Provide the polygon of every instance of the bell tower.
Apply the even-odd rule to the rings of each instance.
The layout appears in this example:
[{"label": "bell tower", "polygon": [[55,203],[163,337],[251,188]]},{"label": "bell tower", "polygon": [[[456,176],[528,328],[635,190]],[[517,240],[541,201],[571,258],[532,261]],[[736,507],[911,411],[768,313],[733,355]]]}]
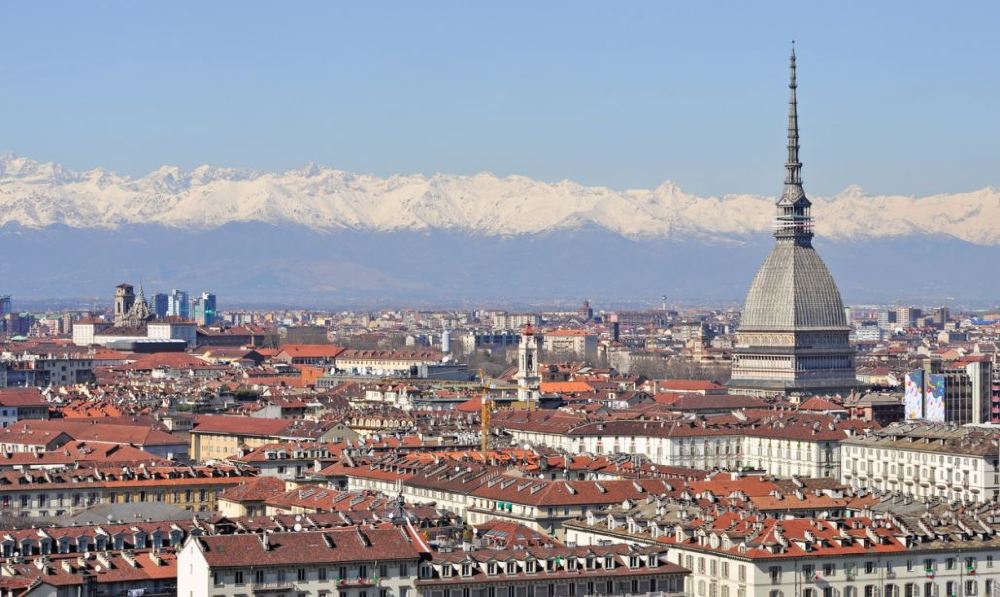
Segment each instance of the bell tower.
[{"label": "bell tower", "polygon": [[134,286],[126,283],[117,285],[115,289],[114,312],[114,326],[121,326],[125,324],[128,316],[135,302]]},{"label": "bell tower", "polygon": [[534,332],[534,327],[529,324],[523,327],[518,348],[518,372],[516,376],[518,391],[518,401],[525,402],[538,399],[541,379],[539,375],[538,355],[539,351],[538,338]]}]

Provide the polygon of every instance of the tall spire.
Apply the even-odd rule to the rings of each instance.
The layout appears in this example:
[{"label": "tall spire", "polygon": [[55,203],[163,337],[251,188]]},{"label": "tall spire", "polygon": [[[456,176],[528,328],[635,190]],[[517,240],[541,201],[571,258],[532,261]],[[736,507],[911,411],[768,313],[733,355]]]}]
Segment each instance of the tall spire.
[{"label": "tall spire", "polygon": [[801,185],[801,163],[799,159],[799,136],[797,110],[796,54],[793,40],[790,61],[789,96],[787,138],[787,160],[785,166],[786,172],[784,197],[794,201],[804,194]]},{"label": "tall spire", "polygon": [[783,192],[777,203],[777,218],[775,236],[779,238],[794,239],[800,243],[807,244],[813,235],[810,211],[811,204],[802,188],[801,171],[802,165],[799,158],[799,137],[797,105],[796,56],[793,40],[790,61],[788,121],[787,128],[787,159],[785,165],[786,172]]}]

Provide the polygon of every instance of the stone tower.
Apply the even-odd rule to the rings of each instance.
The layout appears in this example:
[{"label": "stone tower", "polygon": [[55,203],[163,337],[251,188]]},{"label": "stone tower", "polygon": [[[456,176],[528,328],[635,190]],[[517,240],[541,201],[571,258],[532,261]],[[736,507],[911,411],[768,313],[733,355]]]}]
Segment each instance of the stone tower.
[{"label": "stone tower", "polygon": [[855,352],[849,342],[849,327],[839,291],[831,275],[812,245],[814,233],[810,202],[802,188],[797,107],[796,58],[793,45],[790,70],[787,155],[784,189],[776,204],[775,245],[754,278],[745,302],[733,354],[731,386],[732,392],[756,395],[793,394],[846,394],[858,386],[855,370]]},{"label": "stone tower", "polygon": [[538,359],[539,351],[539,344],[532,325],[528,324],[523,327],[518,348],[518,371],[516,378],[518,389],[518,400],[524,402],[535,400],[539,397],[540,380]]},{"label": "stone tower", "polygon": [[125,325],[129,314],[132,310],[135,302],[135,297],[133,285],[122,283],[115,287],[114,312],[113,322],[115,326],[121,326]]}]

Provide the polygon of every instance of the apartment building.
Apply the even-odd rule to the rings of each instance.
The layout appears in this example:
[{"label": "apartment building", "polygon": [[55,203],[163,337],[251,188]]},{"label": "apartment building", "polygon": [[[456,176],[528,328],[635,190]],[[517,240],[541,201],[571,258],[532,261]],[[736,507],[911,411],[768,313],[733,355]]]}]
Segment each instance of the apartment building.
[{"label": "apartment building", "polygon": [[424,465],[383,463],[357,466],[348,461],[332,465],[322,472],[331,478],[331,486],[337,486],[339,477],[346,477],[348,490],[357,491],[376,491],[391,495],[400,495],[408,501],[419,503],[434,503],[436,507],[454,512],[473,525],[495,519],[511,521],[557,537],[563,537],[562,523],[584,514],[588,510],[673,490],[672,484],[662,479],[614,480],[559,480],[524,477],[505,472],[505,468],[476,465],[446,461]]},{"label": "apartment building", "polygon": [[363,374],[367,372],[373,372],[379,375],[390,376],[396,375],[405,377],[415,374],[421,366],[435,365],[441,363],[444,357],[443,353],[432,350],[418,350],[412,349],[384,350],[347,349],[337,355],[335,365],[338,370]]},{"label": "apartment building", "polygon": [[57,470],[29,470],[0,472],[0,511],[17,516],[44,517],[74,514],[97,504],[114,504],[160,502],[197,512],[216,511],[217,496],[222,490],[240,483],[253,474],[228,467],[183,467],[163,466],[132,469],[127,467],[89,468]]},{"label": "apartment building", "polygon": [[278,442],[265,444],[253,449],[244,447],[236,454],[227,459],[231,463],[251,466],[257,469],[260,476],[271,476],[286,480],[300,479],[319,470],[326,464],[333,462],[343,448],[343,444],[323,442]]},{"label": "apartment building", "polygon": [[498,550],[465,550],[434,553],[431,559],[421,564],[415,584],[420,597],[447,597],[468,595],[472,597],[511,597],[609,595],[641,595],[648,594],[681,595],[688,570],[668,561],[666,547],[633,547],[620,544],[611,546],[571,547],[553,546]]},{"label": "apartment building", "polygon": [[0,389],[0,427],[7,428],[21,420],[29,419],[42,420],[49,418],[49,403],[38,388],[6,388]]},{"label": "apartment building", "polygon": [[598,545],[608,541],[669,548],[670,560],[691,570],[685,593],[697,597],[899,597],[988,596],[994,594],[1000,575],[1000,565],[996,561],[1000,542],[995,506],[988,511],[916,511],[908,515],[885,514],[834,519],[799,518],[778,519],[745,512],[705,510],[688,519],[683,518],[657,526],[609,528],[605,518],[567,522],[567,538],[578,545]]},{"label": "apartment building", "polygon": [[587,330],[577,329],[561,329],[557,330],[544,331],[542,339],[542,348],[548,355],[565,355],[581,359],[592,359],[597,355],[598,335]]},{"label": "apartment building", "polygon": [[1000,431],[982,427],[963,427],[939,423],[908,422],[892,424],[884,428],[845,439],[841,449],[843,462],[841,478],[844,483],[855,487],[897,492],[919,498],[938,497],[949,501],[976,502],[995,502],[1000,495]]},{"label": "apartment building", "polygon": [[861,422],[840,421],[828,416],[789,411],[746,410],[726,415],[712,415],[690,419],[640,420],[605,420],[588,422],[579,417],[557,413],[503,413],[494,417],[494,425],[505,430],[516,442],[549,447],[573,453],[608,454],[642,454],[657,464],[706,470],[716,468],[730,470],[756,468],[781,477],[799,476],[840,478],[840,444]]},{"label": "apartment building", "polygon": [[416,532],[406,526],[336,529],[305,532],[284,532],[190,537],[178,555],[178,567],[185,572],[178,577],[178,595],[237,597],[241,595],[269,593],[316,597],[407,597],[415,596],[413,583],[424,552],[429,551]]},{"label": "apartment building", "polygon": [[541,319],[539,315],[534,313],[511,313],[502,312],[492,314],[493,328],[497,330],[518,330],[526,325],[531,325],[536,327],[541,324]]},{"label": "apartment building", "polygon": [[337,356],[344,352],[343,348],[328,343],[320,344],[290,344],[283,344],[273,361],[291,364],[301,364],[319,366],[332,366]]},{"label": "apartment building", "polygon": [[38,556],[33,559],[18,557],[10,558],[0,569],[3,581],[0,593],[5,597],[119,596],[124,595],[155,597],[164,597],[176,594],[177,565],[174,554],[147,551],[138,553],[132,552],[87,554],[72,558],[66,557]]},{"label": "apartment building", "polygon": [[201,415],[196,418],[195,426],[189,431],[191,459],[198,461],[209,459],[226,459],[240,454],[245,448],[254,449],[273,443],[294,441],[317,442],[339,442],[358,439],[359,435],[342,423],[314,421],[299,419],[276,419],[221,415]]},{"label": "apartment building", "polygon": [[942,361],[935,358],[925,359],[924,364],[925,373],[944,375],[944,391],[943,400],[945,421],[958,424],[973,424],[988,423],[992,421],[993,372],[992,363],[988,357],[983,355],[972,355],[951,361]]},{"label": "apartment building", "polygon": [[[66,436],[73,440],[85,442],[91,445],[116,445],[137,447],[161,458],[185,461],[189,455],[187,441],[181,436],[175,435],[148,425],[136,424],[101,423],[99,419],[51,419],[49,420],[22,420],[12,426],[0,436],[0,445],[5,444],[11,446],[14,451],[30,450],[40,438]],[[17,442],[28,442],[18,446]]]}]

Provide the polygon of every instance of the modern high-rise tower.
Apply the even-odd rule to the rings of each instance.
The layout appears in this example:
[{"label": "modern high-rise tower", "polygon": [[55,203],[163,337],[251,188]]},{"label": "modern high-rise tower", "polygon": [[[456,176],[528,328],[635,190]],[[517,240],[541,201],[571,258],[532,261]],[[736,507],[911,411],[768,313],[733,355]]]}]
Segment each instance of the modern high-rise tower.
[{"label": "modern high-rise tower", "polygon": [[157,318],[162,318],[167,315],[169,307],[169,296],[164,293],[156,293],[153,298],[153,310]]},{"label": "modern high-rise tower", "polygon": [[855,369],[855,352],[849,342],[850,331],[840,293],[831,275],[812,245],[813,221],[810,211],[811,205],[802,187],[797,110],[796,58],[793,46],[790,69],[787,158],[783,193],[776,204],[775,245],[754,278],[745,302],[733,354],[731,386],[732,392],[756,395],[792,394],[846,394],[858,386]]},{"label": "modern high-rise tower", "polygon": [[189,296],[187,291],[172,289],[168,297],[168,302],[167,315],[179,317],[186,319],[190,318],[189,303]]},{"label": "modern high-rise tower", "polygon": [[212,325],[217,321],[216,295],[208,292],[202,292],[200,297],[193,300],[191,309],[193,318],[199,325]]}]

